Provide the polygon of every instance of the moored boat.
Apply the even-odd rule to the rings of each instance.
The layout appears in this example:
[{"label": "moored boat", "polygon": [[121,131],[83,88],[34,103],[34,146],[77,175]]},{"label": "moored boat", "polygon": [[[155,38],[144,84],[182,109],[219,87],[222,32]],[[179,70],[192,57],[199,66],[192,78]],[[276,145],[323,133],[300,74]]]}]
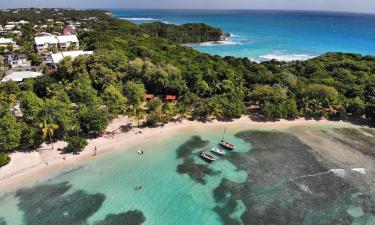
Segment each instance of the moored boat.
[{"label": "moored boat", "polygon": [[219,143],[220,145],[229,150],[233,150],[237,147],[235,145],[226,141],[225,142],[224,136],[225,138],[226,129],[224,129],[224,131],[222,139]]},{"label": "moored boat", "polygon": [[225,155],[226,152],[224,150],[216,148],[211,148],[210,150],[214,153],[220,155]]},{"label": "moored boat", "polygon": [[209,154],[205,152],[201,152],[200,155],[202,158],[209,162],[212,162],[216,160],[216,158],[214,156],[210,155]]},{"label": "moored boat", "polygon": [[237,147],[235,145],[223,140],[222,139],[219,143],[219,144],[229,150],[233,150]]}]

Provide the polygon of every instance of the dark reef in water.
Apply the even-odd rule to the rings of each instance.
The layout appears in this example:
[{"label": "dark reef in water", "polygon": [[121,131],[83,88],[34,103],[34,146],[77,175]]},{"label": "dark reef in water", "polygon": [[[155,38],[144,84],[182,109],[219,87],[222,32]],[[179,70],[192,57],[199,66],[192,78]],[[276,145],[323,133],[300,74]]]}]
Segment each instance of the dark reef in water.
[{"label": "dark reef in water", "polygon": [[210,169],[207,164],[196,164],[193,157],[197,157],[199,155],[194,153],[194,151],[206,147],[210,141],[205,141],[201,139],[202,138],[198,136],[194,136],[180,146],[177,150],[177,158],[183,159],[183,163],[177,166],[177,172],[181,174],[188,174],[190,177],[192,179],[199,183],[204,184],[206,183],[205,179],[205,175],[213,175],[216,173]]},{"label": "dark reef in water", "polygon": [[0,217],[0,225],[7,225],[7,224],[2,217],[1,219]]},{"label": "dark reef in water", "polygon": [[133,211],[129,211],[125,213],[117,214],[111,214],[107,215],[105,219],[101,221],[95,222],[94,225],[139,225],[143,223],[146,219],[141,211],[135,210]]},{"label": "dark reef in water", "polygon": [[206,141],[202,140],[202,138],[198,136],[194,136],[180,146],[179,147],[176,152],[177,152],[177,158],[186,158],[191,156],[193,152],[193,151],[198,149],[203,148],[208,145],[209,141]]},{"label": "dark reef in water", "polygon": [[[53,184],[40,185],[30,188],[21,189],[15,194],[19,199],[18,207],[24,212],[24,225],[88,225],[87,219],[99,210],[105,200],[105,195],[100,193],[90,194],[84,191],[80,190],[67,194],[72,187],[68,182]],[[95,222],[94,224],[104,225],[107,224],[141,225],[145,220],[144,215],[139,211],[131,211],[115,215],[110,214],[102,221]]]},{"label": "dark reef in water", "polygon": [[[352,186],[336,176],[316,160],[310,147],[306,145],[293,135],[282,132],[249,131],[239,133],[235,136],[249,142],[253,146],[253,150],[246,153],[235,153],[228,156],[228,160],[238,168],[247,171],[249,175],[246,182],[239,184],[223,179],[220,185],[214,191],[214,197],[218,205],[214,209],[228,225],[238,225],[242,224],[251,225],[265,224],[290,225],[323,225],[338,224],[343,225],[352,224],[353,218],[346,213],[349,206],[360,206],[364,214],[368,215],[373,214],[374,205],[365,194],[361,194]],[[246,210],[240,221],[229,216],[235,212],[238,199],[246,205]]]}]

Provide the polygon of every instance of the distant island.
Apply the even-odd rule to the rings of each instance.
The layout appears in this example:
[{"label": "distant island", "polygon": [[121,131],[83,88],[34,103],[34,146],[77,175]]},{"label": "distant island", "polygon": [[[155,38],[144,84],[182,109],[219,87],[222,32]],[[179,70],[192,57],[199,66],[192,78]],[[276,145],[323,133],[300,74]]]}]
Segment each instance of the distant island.
[{"label": "distant island", "polygon": [[[375,57],[346,53],[328,53],[307,61],[282,62],[274,60],[258,63],[245,58],[223,57],[202,53],[181,44],[223,40],[228,34],[221,30],[204,24],[185,24],[180,26],[156,22],[137,25],[127,21],[113,18],[109,12],[97,10],[38,9],[4,9],[0,14],[0,71],[1,75],[0,94],[0,167],[9,163],[8,152],[18,149],[35,149],[45,141],[53,143],[57,140],[65,140],[69,144],[61,151],[68,153],[81,151],[87,144],[86,138],[101,136],[110,121],[120,115],[124,115],[135,122],[133,126],[155,126],[186,118],[194,120],[231,120],[246,115],[261,121],[284,119],[306,118],[356,121],[369,125],[375,123]],[[123,128],[124,132],[132,128],[131,122]]]}]

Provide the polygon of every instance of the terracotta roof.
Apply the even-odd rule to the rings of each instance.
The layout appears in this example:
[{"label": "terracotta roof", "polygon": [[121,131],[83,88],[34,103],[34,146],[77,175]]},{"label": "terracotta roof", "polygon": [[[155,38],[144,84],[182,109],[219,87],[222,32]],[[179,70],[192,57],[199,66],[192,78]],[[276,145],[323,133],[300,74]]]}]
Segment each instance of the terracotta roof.
[{"label": "terracotta roof", "polygon": [[167,95],[165,99],[168,100],[176,100],[176,96],[174,95]]},{"label": "terracotta roof", "polygon": [[146,99],[153,99],[155,96],[152,94],[145,94],[144,97]]}]

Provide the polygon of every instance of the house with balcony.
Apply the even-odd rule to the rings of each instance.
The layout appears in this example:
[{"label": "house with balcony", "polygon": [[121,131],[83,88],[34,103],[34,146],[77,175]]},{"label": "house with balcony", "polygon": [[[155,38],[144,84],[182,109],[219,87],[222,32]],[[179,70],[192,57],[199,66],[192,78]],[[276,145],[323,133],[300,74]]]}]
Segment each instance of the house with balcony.
[{"label": "house with balcony", "polygon": [[46,35],[42,36],[39,36],[35,37],[35,46],[37,51],[39,52],[43,52],[47,51],[52,48],[58,48],[58,39],[53,35]]},{"label": "house with balcony", "polygon": [[67,35],[57,36],[49,34],[45,34],[42,36],[35,37],[35,46],[38,52],[45,52],[49,50],[50,48],[54,48],[64,50],[69,49],[78,50],[79,48],[79,41],[76,35]]},{"label": "house with balcony", "polygon": [[59,48],[63,49],[67,49],[70,48],[76,50],[80,49],[79,48],[79,41],[76,35],[65,35],[61,36],[57,36],[59,47]]}]

